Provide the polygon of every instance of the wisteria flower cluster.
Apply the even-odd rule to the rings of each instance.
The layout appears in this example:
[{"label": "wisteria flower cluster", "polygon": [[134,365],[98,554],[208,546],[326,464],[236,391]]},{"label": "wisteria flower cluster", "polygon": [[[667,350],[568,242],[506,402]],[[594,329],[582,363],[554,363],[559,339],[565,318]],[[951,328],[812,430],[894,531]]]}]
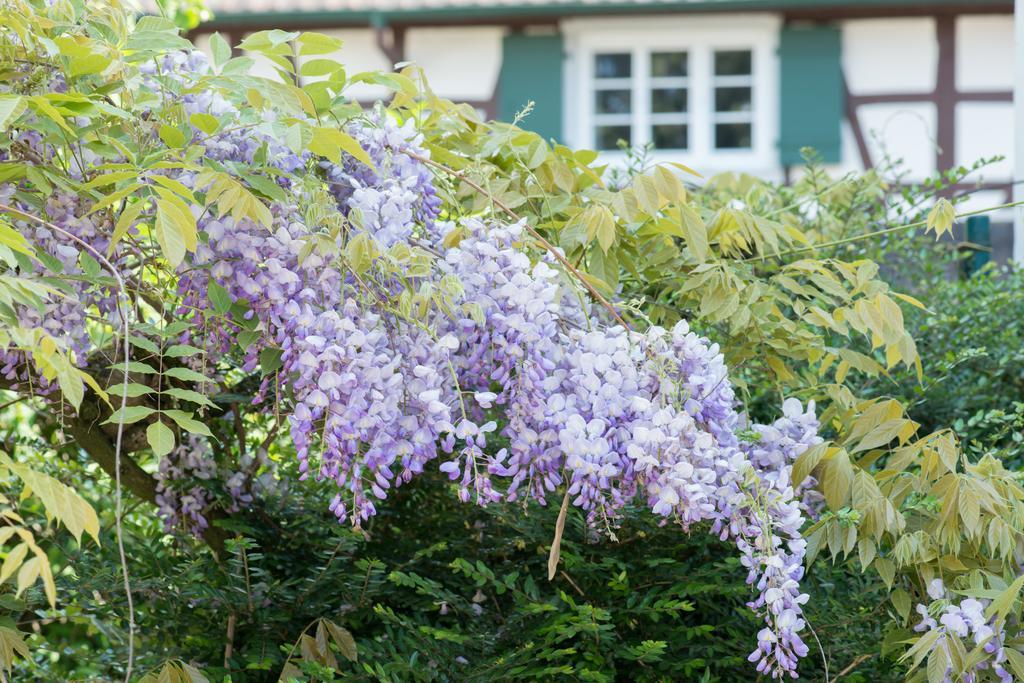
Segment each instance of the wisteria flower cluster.
[{"label": "wisteria flower cluster", "polygon": [[[219,467],[204,436],[189,435],[186,440],[160,461],[156,475],[157,485],[156,503],[168,531],[183,528],[196,535],[200,535],[210,526],[209,511],[215,507],[224,512],[231,513],[248,506],[258,497],[263,497],[279,491],[281,483],[275,476],[275,468],[266,451],[258,449],[255,453],[244,455],[234,468],[227,469]],[[224,487],[224,496],[218,500],[209,486],[215,482]]]},{"label": "wisteria flower cluster", "polygon": [[[256,400],[271,410],[270,383],[287,417],[302,476],[334,482],[338,490],[330,509],[339,518],[358,525],[371,517],[390,491],[433,465],[449,476],[461,500],[482,503],[547,499],[562,489],[596,527],[613,526],[627,502],[642,499],[653,513],[689,529],[701,523],[737,545],[757,596],[749,605],[766,621],[750,659],[765,675],[793,676],[808,647],[802,642],[803,508],[790,476],[793,459],[820,440],[814,411],[791,399],[774,425],[745,425],[719,348],[681,322],[671,329],[626,330],[581,301],[577,287],[549,256],[531,257],[525,246],[524,225],[475,216],[446,222],[421,140],[412,125],[378,114],[353,120],[344,127],[372,158],[372,167],[347,156],[336,164],[288,148],[272,133],[273,118],[219,133],[193,129],[191,142],[220,164],[247,164],[263,154],[288,199],[270,202],[271,227],[192,206],[203,238],[178,271],[179,313],[194,322],[179,340],[205,349],[211,359],[235,353],[241,330],[258,333],[245,344],[242,370],[256,371],[266,351],[281,359]],[[201,440],[189,439],[161,462],[160,504],[170,526],[182,522],[197,532],[208,523],[203,478],[222,478]],[[177,80],[176,102],[186,114],[242,115],[225,95],[196,85],[208,70],[201,55],[180,53],[143,70],[158,92],[167,77]],[[345,260],[346,248],[356,237],[370,241],[374,253],[429,253],[433,263],[413,274],[386,268],[381,257],[362,273]],[[56,198],[50,216],[106,250],[110,225],[90,225],[85,207]],[[255,484],[267,463],[253,461],[226,475],[225,486],[234,505],[247,506],[269,483]],[[426,305],[414,314],[402,314],[393,302],[403,295],[443,288],[452,295],[441,305]],[[319,196],[310,189],[309,177],[318,178],[333,203],[330,231],[308,217]],[[82,329],[73,316],[101,303],[83,296],[67,311],[47,311],[60,324]],[[196,172],[171,168],[165,174],[200,195],[206,190]],[[218,314],[214,293],[225,293],[233,307]],[[50,235],[50,250],[67,243]]]},{"label": "wisteria flower cluster", "polygon": [[[927,593],[933,602],[929,605],[917,604],[915,609],[921,620],[913,629],[918,632],[938,632],[939,636],[929,651],[940,648],[950,649],[948,638],[952,637],[967,640],[972,647],[981,645],[987,656],[957,680],[962,680],[966,683],[976,683],[985,671],[1001,683],[1011,683],[1015,680],[1008,668],[1009,664],[1005,650],[1006,632],[996,624],[996,617],[988,618],[985,613],[990,601],[966,597],[958,602],[947,591],[941,579],[934,579],[928,584]],[[954,672],[950,665],[946,671],[944,681],[952,683]]]}]

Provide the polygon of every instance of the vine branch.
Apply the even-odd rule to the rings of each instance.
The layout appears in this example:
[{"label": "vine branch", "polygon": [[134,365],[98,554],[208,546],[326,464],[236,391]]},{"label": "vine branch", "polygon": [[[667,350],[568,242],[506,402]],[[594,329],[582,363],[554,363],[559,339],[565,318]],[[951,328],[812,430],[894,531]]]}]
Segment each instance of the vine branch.
[{"label": "vine branch", "polygon": [[122,518],[123,512],[121,469],[121,461],[124,432],[124,420],[127,404],[129,378],[130,348],[129,300],[124,280],[119,271],[102,253],[75,235],[48,221],[6,204],[0,204],[0,211],[33,222],[67,238],[86,250],[106,269],[111,273],[117,283],[118,293],[118,309],[122,322],[123,331],[122,338],[124,359],[123,378],[120,409],[113,455],[113,462],[115,485],[115,528],[124,589],[126,595],[128,610],[128,660],[126,664],[125,683],[130,683],[134,659],[135,613],[125,550],[124,551]]},{"label": "vine branch", "polygon": [[[925,219],[907,224],[889,227],[866,233],[845,238],[799,248],[781,251],[772,254],[747,257],[742,261],[752,261],[761,260],[808,252],[859,241],[927,225],[929,219]],[[954,215],[954,220],[1022,205],[1024,201],[1016,201],[986,208],[959,213]]]}]

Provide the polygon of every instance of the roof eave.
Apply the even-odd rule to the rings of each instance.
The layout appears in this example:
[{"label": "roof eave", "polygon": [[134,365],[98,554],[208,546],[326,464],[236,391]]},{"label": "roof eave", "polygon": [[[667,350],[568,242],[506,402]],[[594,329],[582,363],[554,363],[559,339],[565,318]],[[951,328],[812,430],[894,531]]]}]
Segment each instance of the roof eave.
[{"label": "roof eave", "polygon": [[588,2],[561,3],[546,5],[526,4],[520,5],[440,7],[375,11],[335,11],[222,13],[204,24],[202,28],[297,25],[377,26],[393,24],[439,24],[489,21],[495,23],[513,22],[521,24],[532,19],[548,22],[561,17],[672,12],[807,11],[870,10],[888,11],[905,9],[919,12],[923,9],[960,7],[972,11],[999,9],[1003,7],[1012,12],[1013,0],[992,0],[981,5],[963,0],[835,0],[654,0],[643,4],[625,1],[596,3]]}]

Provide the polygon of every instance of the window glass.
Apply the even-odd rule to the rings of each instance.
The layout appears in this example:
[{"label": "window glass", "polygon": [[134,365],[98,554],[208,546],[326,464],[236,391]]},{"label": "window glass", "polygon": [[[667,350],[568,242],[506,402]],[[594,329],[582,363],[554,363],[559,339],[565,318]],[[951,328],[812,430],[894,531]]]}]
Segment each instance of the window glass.
[{"label": "window glass", "polygon": [[633,65],[632,54],[628,53],[603,53],[594,55],[594,146],[600,150],[615,150],[620,139],[632,145],[632,118],[635,113],[633,109]]},{"label": "window glass", "polygon": [[752,53],[748,50],[730,50],[728,51],[716,51],[714,59],[714,75],[719,76],[748,75],[752,73]]},{"label": "window glass", "polygon": [[600,125],[596,127],[596,146],[598,150],[613,150],[618,149],[618,144],[619,140],[624,140],[628,146],[632,144],[631,135],[631,126],[625,125]]},{"label": "window glass", "polygon": [[688,91],[684,88],[656,88],[651,90],[651,104],[652,112],[657,113],[685,113],[688,109]]},{"label": "window glass", "polygon": [[751,50],[718,50],[714,52],[713,95],[714,109],[712,115],[714,130],[714,148],[723,150],[751,149],[753,145],[753,59]]},{"label": "window glass", "polygon": [[[692,52],[687,50],[613,51],[594,54],[591,93],[593,146],[599,150],[616,150],[621,140],[630,145],[650,143],[656,150],[690,150],[692,145],[691,131],[714,150],[748,150],[754,147],[754,103],[753,50],[701,48],[696,61],[691,60]],[[703,69],[694,82],[690,69],[694,64]],[[703,91],[691,94],[691,85],[699,83]],[[695,101],[703,104],[701,110],[694,112],[690,107]]]},{"label": "window glass", "polygon": [[686,77],[688,74],[688,56],[686,52],[654,52],[651,56],[651,76],[655,78],[660,77]]},{"label": "window glass", "polygon": [[631,78],[632,59],[630,53],[616,53],[614,54],[598,54],[595,58],[595,78],[601,79],[614,78]]},{"label": "window glass", "polygon": [[683,51],[669,52],[657,51],[650,54],[649,83],[650,141],[656,149],[684,150],[689,148],[689,54]]},{"label": "window glass", "polygon": [[595,112],[599,114],[627,114],[631,112],[631,91],[627,89],[615,89],[613,90],[597,90],[595,94]]},{"label": "window glass", "polygon": [[719,149],[749,149],[752,145],[752,124],[748,123],[731,123],[721,124],[715,124],[715,147]]},{"label": "window glass", "polygon": [[686,149],[688,146],[688,126],[685,124],[657,124],[652,127],[652,141],[656,149]]},{"label": "window glass", "polygon": [[749,87],[720,87],[715,89],[715,112],[741,112],[750,111],[752,107],[752,89]]}]

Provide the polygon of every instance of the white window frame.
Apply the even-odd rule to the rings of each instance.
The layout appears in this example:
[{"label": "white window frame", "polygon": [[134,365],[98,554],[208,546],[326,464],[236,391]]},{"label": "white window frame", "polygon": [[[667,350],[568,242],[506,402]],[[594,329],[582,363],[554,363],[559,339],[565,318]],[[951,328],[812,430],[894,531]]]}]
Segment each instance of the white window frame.
[{"label": "white window frame", "polygon": [[[643,144],[651,140],[651,125],[663,116],[651,112],[650,54],[657,52],[687,52],[688,63],[686,120],[689,146],[687,150],[654,150],[655,160],[680,162],[705,174],[728,170],[774,175],[778,165],[778,39],[782,21],[779,16],[767,14],[690,15],[676,14],[661,16],[571,19],[561,23],[567,50],[564,78],[563,128],[569,145],[594,149],[597,118],[595,111],[594,65],[597,54],[629,52],[632,56],[632,145]],[[714,82],[747,77],[714,77],[714,51],[749,50],[752,54],[752,76],[743,83],[752,86],[752,113],[715,113],[714,108]],[[714,145],[714,123],[749,119],[752,124],[752,146],[744,149],[717,149]],[[623,153],[616,150],[601,151],[602,162],[613,163],[622,159]],[[675,121],[684,122],[678,114],[669,114]]]}]

